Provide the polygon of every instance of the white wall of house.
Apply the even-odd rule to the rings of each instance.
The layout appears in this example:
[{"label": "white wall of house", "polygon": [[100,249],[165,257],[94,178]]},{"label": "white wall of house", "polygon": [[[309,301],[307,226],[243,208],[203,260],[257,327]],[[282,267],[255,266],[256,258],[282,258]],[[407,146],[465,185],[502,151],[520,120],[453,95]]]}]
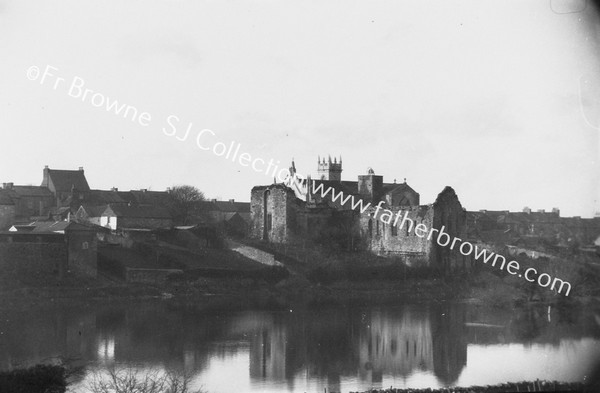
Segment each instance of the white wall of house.
[{"label": "white wall of house", "polygon": [[100,219],[100,225],[104,227],[107,227],[113,230],[117,230],[117,217],[115,216],[102,216]]}]

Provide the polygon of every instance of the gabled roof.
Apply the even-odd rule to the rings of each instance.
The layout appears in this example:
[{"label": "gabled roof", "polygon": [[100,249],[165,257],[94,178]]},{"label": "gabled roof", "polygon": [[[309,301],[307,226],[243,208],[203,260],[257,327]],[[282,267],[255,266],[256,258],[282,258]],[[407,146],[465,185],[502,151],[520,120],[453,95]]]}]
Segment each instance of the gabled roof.
[{"label": "gabled roof", "polygon": [[53,232],[63,233],[66,228],[73,223],[66,221],[37,221],[31,223],[27,225],[13,225],[14,231],[21,232],[33,232],[37,233],[42,232],[42,233]]},{"label": "gabled roof", "polygon": [[87,205],[106,205],[112,203],[125,203],[129,201],[122,197],[122,195],[127,193],[122,192],[107,190],[91,190],[88,194],[85,199]]},{"label": "gabled roof", "polygon": [[100,206],[92,205],[81,205],[77,211],[82,210],[89,217],[101,217],[108,205],[104,204],[106,205],[98,205]]},{"label": "gabled roof", "polygon": [[0,205],[14,205],[14,202],[10,192],[8,190],[0,189]]},{"label": "gabled roof", "polygon": [[134,218],[148,218],[169,219],[173,218],[167,209],[159,206],[155,206],[143,205],[139,206],[119,205],[109,205],[102,214],[102,216],[109,215],[112,213],[117,217]]},{"label": "gabled roof", "polygon": [[51,182],[57,192],[70,192],[74,188],[79,191],[89,191],[90,189],[84,174],[84,170],[59,170],[47,169],[49,181]]},{"label": "gabled roof", "polygon": [[416,194],[419,194],[406,183],[387,183],[383,185],[383,193],[386,194],[393,192],[395,193],[398,192],[412,192]]},{"label": "gabled roof", "polygon": [[205,201],[200,203],[200,209],[206,211],[214,211],[234,213],[236,212],[243,213],[250,213],[250,202],[220,201]]},{"label": "gabled roof", "polygon": [[[173,202],[173,197],[169,192],[165,191],[159,191],[137,190],[133,190],[128,193],[130,196],[128,202],[138,203],[136,204],[141,205],[152,205],[167,206]],[[122,197],[127,198],[127,195]]]},{"label": "gabled roof", "polygon": [[12,186],[11,190],[13,190],[17,196],[22,197],[28,197],[32,196],[39,197],[53,197],[53,195],[47,187],[39,186]]}]

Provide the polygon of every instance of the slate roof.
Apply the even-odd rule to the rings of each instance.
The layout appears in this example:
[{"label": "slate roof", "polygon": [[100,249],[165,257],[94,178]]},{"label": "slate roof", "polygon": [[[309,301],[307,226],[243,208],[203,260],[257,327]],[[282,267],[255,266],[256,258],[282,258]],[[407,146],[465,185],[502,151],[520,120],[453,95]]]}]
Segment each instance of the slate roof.
[{"label": "slate roof", "polygon": [[123,198],[123,196],[128,193],[108,190],[90,190],[85,200],[87,205],[105,205],[113,203],[126,203],[130,200]]},{"label": "slate roof", "polygon": [[10,192],[8,190],[0,189],[0,205],[14,205],[14,202]]},{"label": "slate roof", "polygon": [[416,194],[419,194],[406,183],[396,183],[388,184],[390,183],[385,183],[382,188],[383,189],[383,193],[386,194],[392,192],[403,192],[410,191]]},{"label": "slate roof", "polygon": [[88,217],[101,217],[104,212],[108,206],[108,205],[104,204],[106,205],[98,205],[100,206],[92,205],[81,205],[79,209],[77,210],[82,209],[86,213]]},{"label": "slate roof", "polygon": [[109,215],[111,211],[116,217],[137,218],[146,218],[167,219],[171,219],[172,216],[167,209],[159,206],[152,206],[144,205],[140,206],[118,205],[109,205],[105,210],[102,215]]},{"label": "slate roof", "polygon": [[61,192],[70,192],[73,187],[79,191],[89,191],[90,189],[84,174],[84,170],[58,170],[48,169],[48,174],[49,178],[53,185],[56,191]]},{"label": "slate roof", "polygon": [[40,186],[14,186],[10,189],[13,190],[16,195],[20,197],[28,197],[32,196],[39,197],[54,197],[50,190],[46,187]]},{"label": "slate roof", "polygon": [[64,221],[53,222],[51,221],[44,221],[40,222],[36,222],[31,224],[36,227],[32,232],[56,232],[63,231],[69,226],[70,222]]},{"label": "slate roof", "polygon": [[173,202],[173,197],[169,192],[165,191],[152,191],[136,190],[132,190],[126,193],[130,195],[125,195],[125,193],[120,193],[123,198],[128,200],[128,202],[136,203],[139,205],[152,205],[167,206]]},{"label": "slate roof", "polygon": [[200,208],[205,211],[215,211],[235,213],[235,212],[244,213],[250,213],[250,202],[213,201],[205,201],[200,203]]}]

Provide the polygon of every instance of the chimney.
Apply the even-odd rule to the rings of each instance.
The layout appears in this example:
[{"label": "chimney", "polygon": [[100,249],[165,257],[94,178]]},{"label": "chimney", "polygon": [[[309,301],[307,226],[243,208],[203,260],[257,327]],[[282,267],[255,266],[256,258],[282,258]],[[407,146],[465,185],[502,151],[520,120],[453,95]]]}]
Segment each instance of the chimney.
[{"label": "chimney", "polygon": [[83,167],[79,167],[79,171],[83,172],[84,170],[84,168]]},{"label": "chimney", "polygon": [[558,215],[559,217],[560,215],[560,209],[555,207],[556,208],[552,208],[552,213],[554,213]]},{"label": "chimney", "polygon": [[13,182],[8,182],[10,183],[5,183],[5,187],[4,188],[8,189],[12,189],[14,184]]},{"label": "chimney", "polygon": [[141,189],[140,191],[144,193],[148,192],[147,191],[147,189]]},{"label": "chimney", "polygon": [[168,187],[166,188],[166,192],[170,194],[172,190],[170,189],[172,188]]},{"label": "chimney", "polygon": [[49,168],[47,164],[44,168],[43,173],[43,181],[41,185],[43,187],[48,187],[49,185]]},{"label": "chimney", "polygon": [[524,213],[530,214],[531,212],[531,208],[527,207],[524,207],[523,210]]},{"label": "chimney", "polygon": [[545,213],[545,209],[538,209],[537,212],[540,213]]},{"label": "chimney", "polygon": [[217,199],[211,199],[211,202],[215,203],[216,201],[217,203]]},{"label": "chimney", "polygon": [[231,203],[234,203],[236,201],[233,199],[229,199],[230,204]]},{"label": "chimney", "polygon": [[113,187],[112,186],[111,191],[116,192],[118,192],[118,188],[117,187]]}]

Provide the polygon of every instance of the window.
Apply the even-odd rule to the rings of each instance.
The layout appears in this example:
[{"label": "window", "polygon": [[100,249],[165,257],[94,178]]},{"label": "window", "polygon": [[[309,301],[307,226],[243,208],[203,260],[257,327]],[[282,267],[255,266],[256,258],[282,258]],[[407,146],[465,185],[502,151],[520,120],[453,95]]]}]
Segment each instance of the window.
[{"label": "window", "polygon": [[273,214],[269,213],[267,215],[267,230],[271,230],[272,228],[272,215]]},{"label": "window", "polygon": [[371,218],[370,217],[368,224],[368,233],[369,237],[372,237],[373,233],[373,223]]},{"label": "window", "polygon": [[82,248],[83,250],[87,250],[89,247],[89,246],[88,242],[83,242],[82,244]]},{"label": "window", "polygon": [[379,220],[377,220],[376,223],[376,235],[379,236],[380,234]]},{"label": "window", "polygon": [[405,227],[405,236],[407,236],[408,238],[409,234],[409,226],[408,223]]},{"label": "window", "polygon": [[391,235],[393,236],[397,236],[397,226],[392,224],[391,227]]}]

